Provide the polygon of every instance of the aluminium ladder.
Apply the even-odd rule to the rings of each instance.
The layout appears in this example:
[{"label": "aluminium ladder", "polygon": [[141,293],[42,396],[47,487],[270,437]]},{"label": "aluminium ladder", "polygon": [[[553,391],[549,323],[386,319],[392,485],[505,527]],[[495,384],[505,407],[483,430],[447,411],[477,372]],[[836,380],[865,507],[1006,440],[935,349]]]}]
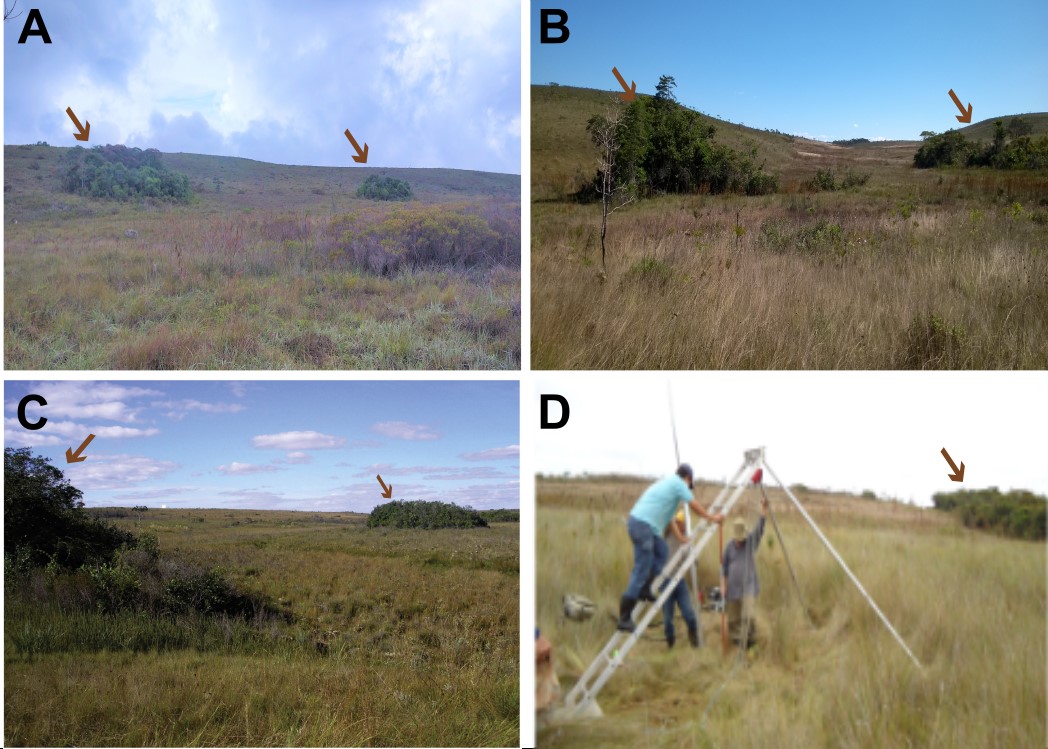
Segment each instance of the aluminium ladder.
[{"label": "aluminium ladder", "polygon": [[[649,605],[640,600],[634,610],[638,616],[633,633],[616,630],[605,646],[565,697],[565,705],[568,713],[579,714],[595,702],[597,695],[623,661],[688,570],[694,567],[703,549],[716,532],[716,525],[700,518],[695,535],[667,561],[661,573],[652,581],[651,589],[658,592],[656,600]],[[744,463],[719,493],[707,512],[727,515],[743,492],[752,482],[753,473],[764,464],[764,447],[746,451]]]}]

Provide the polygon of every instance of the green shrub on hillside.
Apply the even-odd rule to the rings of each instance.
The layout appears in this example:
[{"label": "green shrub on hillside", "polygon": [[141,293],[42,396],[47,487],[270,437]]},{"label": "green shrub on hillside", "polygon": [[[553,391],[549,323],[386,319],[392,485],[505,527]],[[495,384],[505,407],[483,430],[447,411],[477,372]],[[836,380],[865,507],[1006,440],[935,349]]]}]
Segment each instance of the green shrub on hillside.
[{"label": "green shrub on hillside", "polygon": [[1042,540],[1046,538],[1046,522],[1048,518],[1048,498],[1023,490],[1002,492],[994,486],[988,489],[970,490],[934,494],[933,501],[935,508],[957,514],[965,526],[978,529],[993,530],[1012,537],[1033,540]]},{"label": "green shrub on hillside", "polygon": [[[679,104],[672,90],[676,85],[672,76],[661,76],[655,97],[639,97],[618,113],[615,128],[611,189],[637,192],[641,196],[669,193],[728,192],[760,195],[778,191],[778,177],[764,171],[756,162],[757,152],[755,147],[746,152],[736,151],[713,140],[716,129],[697,113]],[[575,195],[581,200],[600,200],[604,177],[599,170],[593,181]],[[604,115],[597,115],[588,120],[587,129],[595,143],[609,121]]]},{"label": "green shrub on hillside", "polygon": [[453,504],[436,501],[392,501],[375,507],[369,515],[367,522],[367,527],[421,528],[419,529],[488,527],[488,523],[480,513],[470,508],[464,508]]},{"label": "green shrub on hillside", "polygon": [[1048,169],[1048,135],[1035,140],[1025,133],[1030,129],[1023,118],[1014,118],[1007,129],[1001,120],[994,123],[995,127],[993,139],[988,145],[981,146],[976,142],[967,140],[962,133],[951,130],[944,133],[927,137],[914,156],[914,165],[919,168],[946,166],[974,167],[985,166],[1000,169]]},{"label": "green shrub on hillside", "polygon": [[871,174],[857,172],[849,168],[840,178],[831,170],[818,170],[807,184],[808,188],[814,191],[833,191],[858,187],[865,185],[870,178]]},{"label": "green shrub on hillside", "polygon": [[410,200],[413,196],[410,186],[407,182],[390,177],[380,177],[376,175],[370,175],[358,189],[355,195],[360,198],[389,201]]},{"label": "green shrub on hillside", "polygon": [[66,168],[62,181],[63,189],[69,192],[97,198],[124,200],[146,197],[185,203],[191,196],[188,177],[183,174],[170,171],[162,164],[160,152],[155,149],[142,150],[118,145],[105,145],[86,150],[78,145],[64,156]]}]

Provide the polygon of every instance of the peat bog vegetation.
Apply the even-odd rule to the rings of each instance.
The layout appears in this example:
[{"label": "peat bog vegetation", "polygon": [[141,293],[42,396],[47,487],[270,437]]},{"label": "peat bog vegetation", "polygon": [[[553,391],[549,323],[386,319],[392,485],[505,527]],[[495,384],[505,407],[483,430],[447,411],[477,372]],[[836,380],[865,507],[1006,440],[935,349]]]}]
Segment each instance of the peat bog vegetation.
[{"label": "peat bog vegetation", "polygon": [[[949,513],[894,502],[794,488],[800,500],[923,664],[919,673],[780,490],[768,493],[813,623],[809,624],[796,597],[781,547],[769,527],[756,556],[761,591],[756,616],[759,640],[750,659],[717,694],[732,672],[734,651],[722,657],[719,614],[701,613],[706,647],[666,649],[658,616],[600,694],[603,719],[548,725],[537,736],[539,747],[776,747],[787,749],[817,747],[1035,747],[1045,743],[1046,573],[1044,544],[966,529]],[[587,480],[538,479],[536,537],[537,624],[554,645],[557,671],[565,694],[612,634],[620,590],[633,564],[621,519],[646,483],[639,480],[594,478]],[[561,595],[575,592],[593,599],[602,610],[585,623],[570,621],[561,614]],[[699,561],[699,584],[704,588],[718,584],[716,542],[707,547]],[[736,506],[750,524],[757,518],[759,495],[749,490]],[[696,485],[696,498],[708,505],[719,487]]]},{"label": "peat bog vegetation", "polygon": [[[628,116],[620,131],[623,162],[647,168],[645,190],[608,216],[606,269],[601,269],[601,202],[588,201],[602,157],[586,127],[593,117],[626,108],[613,93],[555,85],[532,87],[532,365],[544,369],[883,369],[1042,369],[1048,367],[1048,169],[965,168],[969,154],[973,163],[1040,163],[1048,114],[1024,115],[1023,136],[1002,117],[1007,139],[995,148],[996,119],[959,130],[972,144],[954,166],[923,169],[913,166],[921,142],[826,143],[732,124],[694,113],[690,131],[701,135],[681,154],[666,146],[677,135],[651,125],[647,143],[636,138]],[[658,110],[651,97],[637,95],[651,113]],[[664,165],[644,150],[657,147]],[[625,203],[625,190],[613,199]]]},{"label": "peat bog vegetation", "polygon": [[[158,165],[141,167],[118,148],[97,149],[130,165],[88,163],[96,149],[76,150],[39,145],[5,146],[5,362],[11,369],[515,369],[520,365],[520,180],[519,176],[445,169],[320,168],[276,165],[237,158],[182,154],[150,154]],[[71,174],[72,157],[80,153],[78,172]]]},{"label": "peat bog vegetation", "polygon": [[[5,556],[5,745],[245,746],[516,746],[519,739],[519,525],[492,520],[486,528],[423,530],[367,527],[367,515],[276,511],[95,508],[89,514],[137,537],[105,561],[74,568],[59,559],[43,567]],[[228,609],[231,601],[247,602],[243,609]]]}]

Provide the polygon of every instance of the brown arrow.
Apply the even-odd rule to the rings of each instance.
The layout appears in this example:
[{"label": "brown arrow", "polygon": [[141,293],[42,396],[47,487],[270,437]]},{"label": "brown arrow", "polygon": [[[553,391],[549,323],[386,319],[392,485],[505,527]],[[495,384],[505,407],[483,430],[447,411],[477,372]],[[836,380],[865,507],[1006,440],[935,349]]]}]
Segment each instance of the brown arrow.
[{"label": "brown arrow", "polygon": [[972,106],[969,101],[967,112],[952,89],[950,89],[949,94],[953,101],[960,111],[961,115],[956,116],[958,121],[964,123],[970,123],[972,116]]},{"label": "brown arrow", "polygon": [[959,469],[950,456],[945,448],[940,451],[949,464],[954,473],[947,475],[951,480],[957,482],[963,482],[965,467],[965,465],[962,461]]},{"label": "brown arrow", "polygon": [[359,144],[352,135],[349,129],[347,128],[344,133],[354,148],[357,152],[357,154],[351,158],[358,163],[367,163],[368,153],[369,148],[366,141],[362,150]]},{"label": "brown arrow", "polygon": [[378,475],[377,478],[379,482],[383,489],[382,496],[387,499],[391,498],[392,494],[392,485],[388,486],[384,483],[380,475]]},{"label": "brown arrow", "polygon": [[632,102],[636,96],[636,86],[635,81],[631,81],[631,86],[627,86],[625,81],[615,66],[612,71],[624,91],[625,92],[619,95],[622,100],[628,102]]},{"label": "brown arrow", "polygon": [[73,135],[76,140],[85,142],[89,140],[90,124],[88,121],[83,127],[69,106],[67,107],[66,112],[75,125],[79,133]]},{"label": "brown arrow", "polygon": [[95,437],[94,433],[89,435],[81,444],[74,453],[71,448],[67,448],[66,455],[67,463],[83,462],[86,458],[86,456],[82,456],[81,454]]}]

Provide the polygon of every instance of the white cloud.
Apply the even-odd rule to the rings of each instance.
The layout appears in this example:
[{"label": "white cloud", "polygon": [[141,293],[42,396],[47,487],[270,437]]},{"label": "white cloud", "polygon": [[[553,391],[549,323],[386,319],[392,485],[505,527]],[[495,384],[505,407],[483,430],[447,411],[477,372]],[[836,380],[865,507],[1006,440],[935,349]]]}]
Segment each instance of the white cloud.
[{"label": "white cloud", "polygon": [[520,450],[518,445],[510,445],[508,446],[488,449],[470,453],[464,453],[460,457],[466,460],[473,461],[493,460],[502,459],[519,458]]},{"label": "white cloud", "polygon": [[88,434],[93,434],[97,437],[117,439],[155,436],[161,432],[155,428],[138,428],[119,426],[90,426],[68,421],[58,421],[50,418],[41,430],[26,430],[15,417],[7,417],[5,421],[5,444],[9,446],[36,446],[60,444],[71,440],[79,442],[86,438]]},{"label": "white cloud", "polygon": [[413,424],[401,421],[378,422],[372,426],[372,430],[384,436],[397,439],[410,440],[436,440],[440,438],[440,434],[431,426],[422,424]]},{"label": "white cloud", "polygon": [[178,463],[145,457],[122,454],[108,455],[93,455],[86,451],[87,461],[71,464],[62,468],[72,484],[81,489],[93,490],[129,488],[139,483],[160,478],[180,468]]},{"label": "white cloud", "polygon": [[247,475],[271,472],[279,470],[275,465],[262,465],[234,462],[229,463],[231,464],[219,466],[215,469],[227,475]]},{"label": "white cloud", "polygon": [[212,414],[237,413],[247,409],[243,404],[235,403],[212,403],[191,399],[184,399],[176,401],[161,401],[152,403],[153,407],[171,409],[165,416],[177,420],[181,420],[192,411]]},{"label": "white cloud", "polygon": [[324,434],[314,431],[290,431],[281,433],[255,436],[252,440],[253,447],[264,449],[278,449],[288,451],[296,451],[316,449],[332,449],[344,446],[345,439],[337,436]]}]

